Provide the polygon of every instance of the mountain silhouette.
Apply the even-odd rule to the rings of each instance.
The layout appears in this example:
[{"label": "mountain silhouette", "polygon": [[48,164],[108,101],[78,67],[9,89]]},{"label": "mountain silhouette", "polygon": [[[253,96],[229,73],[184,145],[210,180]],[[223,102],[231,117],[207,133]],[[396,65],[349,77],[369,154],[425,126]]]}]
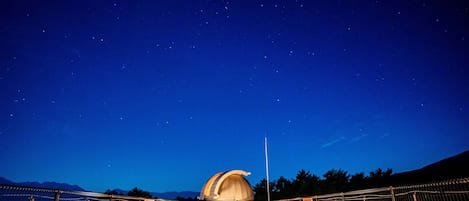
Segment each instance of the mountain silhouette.
[{"label": "mountain silhouette", "polygon": [[[402,185],[423,183],[440,181],[444,180],[469,177],[469,154],[469,150],[456,155],[439,161],[426,166],[422,168],[410,171],[393,174],[388,182],[391,182],[384,185],[390,185],[397,186]],[[32,187],[64,190],[77,191],[87,191],[76,185],[72,185],[64,183],[48,182],[13,182],[0,176],[0,184],[23,186]],[[188,198],[194,198],[199,195],[199,192],[189,191],[184,191],[180,192],[167,192],[163,193],[153,192],[149,192],[155,198],[174,199],[177,197]],[[115,191],[121,194],[127,195],[128,190],[115,189]]]},{"label": "mountain silhouette", "polygon": [[[0,177],[0,184],[9,185],[21,186],[30,187],[42,188],[51,189],[56,189],[72,191],[88,191],[84,189],[77,185],[72,185],[64,183],[50,182],[14,182],[2,177]],[[162,193],[156,192],[150,192],[151,195],[155,198],[171,199],[175,199],[176,197],[189,198],[194,198],[199,195],[199,192],[189,191],[182,191],[180,192],[166,192]],[[128,191],[129,190],[115,189],[119,194],[127,195]]]},{"label": "mountain silhouette", "polygon": [[456,155],[439,161],[431,164],[419,169],[405,172],[399,173],[392,175],[391,180],[394,185],[411,184],[430,182],[452,179],[460,178],[469,177],[469,150]]},{"label": "mountain silhouette", "polygon": [[14,183],[2,177],[0,177],[0,184],[12,184]]},{"label": "mountain silhouette", "polygon": [[33,187],[39,188],[54,189],[66,190],[73,191],[85,191],[85,190],[77,185],[71,185],[66,183],[48,182],[13,182],[5,178],[1,177],[0,178],[0,184],[4,184],[20,186]]}]

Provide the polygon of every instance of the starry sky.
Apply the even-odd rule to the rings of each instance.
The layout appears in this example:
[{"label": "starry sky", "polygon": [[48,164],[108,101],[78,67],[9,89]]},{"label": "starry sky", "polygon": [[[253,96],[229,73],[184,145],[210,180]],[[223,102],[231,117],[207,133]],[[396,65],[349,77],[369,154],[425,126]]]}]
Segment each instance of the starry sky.
[{"label": "starry sky", "polygon": [[0,176],[16,181],[52,181],[76,184],[88,190],[102,192],[111,188],[130,189],[136,186],[145,190],[158,192],[190,190],[199,192],[207,178],[220,171],[241,169],[253,172],[247,179],[254,185],[264,177],[264,136],[268,137],[271,180],[283,176],[292,179],[301,168],[320,176],[331,168],[346,170],[350,173],[367,172],[380,168],[392,168],[396,173],[415,169],[469,149],[469,29],[469,3],[465,1],[397,1],[393,0],[329,1],[280,0],[276,1],[181,0],[171,1],[6,1],[0,3]]}]

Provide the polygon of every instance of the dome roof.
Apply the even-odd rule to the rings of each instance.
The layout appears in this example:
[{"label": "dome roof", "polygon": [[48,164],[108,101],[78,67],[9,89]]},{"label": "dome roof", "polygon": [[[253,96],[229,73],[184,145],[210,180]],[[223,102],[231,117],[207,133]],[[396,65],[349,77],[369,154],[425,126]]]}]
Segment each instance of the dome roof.
[{"label": "dome roof", "polygon": [[207,181],[203,188],[201,192],[200,199],[205,199],[211,201],[252,201],[254,198],[253,192],[249,183],[244,177],[249,175],[251,173],[240,170],[230,170],[232,171],[221,172],[214,175]]}]

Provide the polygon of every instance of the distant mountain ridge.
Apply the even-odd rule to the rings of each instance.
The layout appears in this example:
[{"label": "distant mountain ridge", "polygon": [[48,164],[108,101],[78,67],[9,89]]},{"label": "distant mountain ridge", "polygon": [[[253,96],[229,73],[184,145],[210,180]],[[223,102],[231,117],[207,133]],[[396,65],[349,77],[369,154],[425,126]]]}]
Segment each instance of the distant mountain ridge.
[{"label": "distant mountain ridge", "polygon": [[1,177],[0,178],[0,184],[5,184],[21,186],[32,187],[40,188],[55,189],[67,190],[74,191],[85,191],[84,189],[77,185],[71,185],[66,183],[48,182],[13,182],[5,178]]},{"label": "distant mountain ridge", "polygon": [[[456,155],[439,161],[426,166],[422,168],[410,171],[393,174],[390,181],[392,185],[418,184],[420,183],[440,181],[450,179],[469,177],[469,150]],[[13,182],[0,176],[0,184],[14,185],[23,186],[43,188],[56,189],[75,191],[87,191],[77,185],[72,185],[64,183],[48,182]],[[199,192],[187,191],[183,191],[181,192],[168,192],[162,193],[154,192],[150,192],[151,195],[156,198],[171,199],[175,199],[176,197],[189,198],[194,198],[199,195]],[[128,191],[119,189],[115,189],[116,192],[126,195]]]},{"label": "distant mountain ridge", "polygon": [[[88,191],[84,189],[77,185],[72,185],[64,183],[50,182],[14,182],[2,177],[0,177],[0,184],[12,185],[30,187],[65,190],[74,191]],[[187,198],[194,198],[198,196],[200,192],[188,191],[182,191],[180,192],[166,192],[162,193],[156,192],[150,192],[151,195],[156,198],[170,199],[174,199],[178,197]],[[127,195],[128,191],[119,189],[114,189],[119,193],[125,195]]]}]

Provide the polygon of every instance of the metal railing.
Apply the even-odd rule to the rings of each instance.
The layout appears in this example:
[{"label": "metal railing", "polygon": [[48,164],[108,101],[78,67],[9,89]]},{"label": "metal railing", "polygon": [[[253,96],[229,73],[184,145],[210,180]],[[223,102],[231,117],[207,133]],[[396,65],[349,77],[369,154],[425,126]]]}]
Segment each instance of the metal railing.
[{"label": "metal railing", "polygon": [[345,192],[321,195],[316,195],[312,196],[278,200],[276,201],[368,201],[366,200],[373,201],[469,201],[469,178],[463,178],[461,179],[456,179],[439,182],[430,183],[418,185],[397,186],[397,187],[390,186],[390,187],[377,188]]},{"label": "metal railing", "polygon": [[[439,182],[430,183],[418,185],[410,185],[404,186],[376,188],[353,191],[329,194],[278,200],[276,201],[368,201],[457,201],[469,201],[469,178],[464,178],[460,179],[456,179]],[[25,187],[10,185],[0,185],[0,201],[169,201],[162,199],[153,199],[120,195],[110,195],[101,193],[78,191],[70,191],[57,189],[53,189],[30,187]]]},{"label": "metal railing", "polygon": [[32,187],[27,187],[11,185],[0,185],[0,201],[169,201],[171,200],[159,199],[152,199],[140,197],[136,197],[120,195],[111,195],[100,193],[80,191],[71,191],[56,189],[52,189]]}]

